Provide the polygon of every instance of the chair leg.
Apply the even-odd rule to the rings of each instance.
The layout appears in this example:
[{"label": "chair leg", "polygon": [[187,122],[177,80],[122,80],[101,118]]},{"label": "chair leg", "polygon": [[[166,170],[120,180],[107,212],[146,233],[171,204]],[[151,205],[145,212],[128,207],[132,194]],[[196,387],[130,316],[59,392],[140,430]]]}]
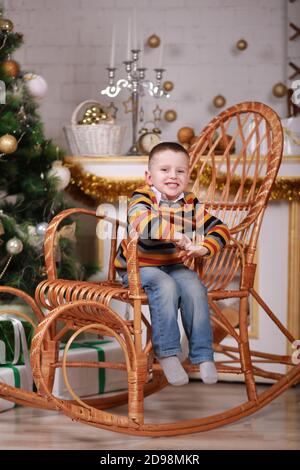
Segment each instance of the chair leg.
[{"label": "chair leg", "polygon": [[148,375],[148,362],[147,355],[141,352],[137,357],[136,361],[137,367],[128,373],[128,416],[136,423],[140,425],[144,424],[144,387],[146,383]]},{"label": "chair leg", "polygon": [[[41,365],[42,374],[46,385],[49,390],[52,391],[54,383],[55,376],[55,372],[56,368],[54,367],[54,363],[58,362],[58,356],[59,350],[57,341],[49,340],[50,339],[44,341],[44,349],[42,354]],[[43,393],[42,389],[41,391],[42,395]]]},{"label": "chair leg", "polygon": [[241,360],[241,364],[243,372],[244,372],[248,398],[251,401],[257,401],[257,393],[252,364],[251,359],[251,355],[249,346],[248,333],[248,323],[247,319],[248,315],[248,296],[240,298],[240,306],[239,310],[240,320],[240,340],[239,347]]}]

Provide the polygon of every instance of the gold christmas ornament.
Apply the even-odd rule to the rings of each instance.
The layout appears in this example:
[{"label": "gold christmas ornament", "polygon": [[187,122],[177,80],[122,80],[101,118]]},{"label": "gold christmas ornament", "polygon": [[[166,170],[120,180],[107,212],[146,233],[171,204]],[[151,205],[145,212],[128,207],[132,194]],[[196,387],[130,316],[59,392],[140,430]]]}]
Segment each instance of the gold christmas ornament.
[{"label": "gold christmas ornament", "polygon": [[163,89],[168,92],[170,92],[174,87],[174,85],[172,81],[165,81],[163,84]]},{"label": "gold christmas ornament", "polygon": [[13,136],[9,134],[6,134],[0,137],[0,153],[6,154],[10,154],[16,151],[18,146],[18,144],[17,139]]},{"label": "gold christmas ornament", "polygon": [[246,49],[247,49],[248,45],[247,41],[245,39],[241,39],[237,41],[236,46],[238,50],[243,51]]},{"label": "gold christmas ornament", "polygon": [[98,124],[102,121],[111,121],[111,119],[107,112],[99,106],[92,105],[94,106],[91,107],[86,109],[86,110],[82,119],[82,120],[78,121],[78,124],[93,125]]},{"label": "gold christmas ornament", "polygon": [[273,86],[272,92],[275,97],[280,98],[285,96],[287,92],[287,88],[285,84],[280,82]]},{"label": "gold christmas ornament", "polygon": [[2,68],[5,74],[10,77],[14,78],[17,77],[20,72],[20,66],[17,61],[11,60],[5,60],[2,64]]},{"label": "gold christmas ornament", "polygon": [[225,106],[226,102],[226,101],[225,97],[221,95],[216,95],[218,96],[215,96],[213,100],[213,104],[216,108],[220,108]]},{"label": "gold christmas ornament", "polygon": [[158,48],[161,42],[160,37],[155,34],[154,34],[150,36],[147,41],[148,46],[152,48]]},{"label": "gold christmas ornament", "polygon": [[190,127],[183,127],[178,130],[177,135],[178,141],[182,144],[190,144],[191,139],[195,136],[194,129],[193,129]]},{"label": "gold christmas ornament", "polygon": [[13,30],[14,26],[13,22],[12,21],[8,19],[0,18],[0,30],[4,31],[5,32],[11,32]]},{"label": "gold christmas ornament", "polygon": [[167,110],[164,114],[164,119],[168,122],[172,122],[176,120],[177,118],[177,114],[175,110]]}]

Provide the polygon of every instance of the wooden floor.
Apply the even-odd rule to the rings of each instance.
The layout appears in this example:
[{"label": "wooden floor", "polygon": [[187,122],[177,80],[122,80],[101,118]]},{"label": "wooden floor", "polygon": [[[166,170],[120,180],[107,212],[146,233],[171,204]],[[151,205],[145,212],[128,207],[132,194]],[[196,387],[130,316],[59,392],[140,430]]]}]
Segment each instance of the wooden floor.
[{"label": "wooden floor", "polygon": [[[186,436],[154,438],[130,436],[115,433],[73,422],[60,413],[19,407],[0,414],[0,449],[98,449],[156,450],[189,449],[300,449],[300,383],[298,386],[290,389],[266,407],[257,413],[238,422],[208,432],[193,434]],[[234,405],[245,400],[244,388],[243,384],[221,383],[211,386],[206,386],[199,382],[193,382],[183,387],[168,387],[158,394],[148,397],[145,404],[148,420],[157,421],[172,421],[211,414]],[[189,405],[180,408],[179,404],[183,401],[182,396]],[[266,386],[259,385],[259,392],[263,391]]]}]

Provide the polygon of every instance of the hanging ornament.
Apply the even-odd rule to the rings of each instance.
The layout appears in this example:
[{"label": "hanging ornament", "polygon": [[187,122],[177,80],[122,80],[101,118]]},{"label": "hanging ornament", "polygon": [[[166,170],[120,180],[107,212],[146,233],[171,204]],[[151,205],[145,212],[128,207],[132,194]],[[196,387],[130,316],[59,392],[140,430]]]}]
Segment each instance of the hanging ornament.
[{"label": "hanging ornament", "polygon": [[40,222],[42,223],[37,224],[35,228],[36,234],[44,237],[45,235],[49,224],[45,222]]},{"label": "hanging ornament", "polygon": [[43,247],[44,242],[44,238],[37,234],[36,229],[36,227],[32,225],[29,225],[27,228],[27,241],[29,245],[38,251],[41,251]]},{"label": "hanging ornament", "polygon": [[5,60],[2,64],[2,68],[5,74],[10,77],[15,78],[19,75],[20,71],[20,66],[17,61],[12,60],[8,59],[10,60]]},{"label": "hanging ornament", "polygon": [[106,109],[110,116],[114,119],[116,119],[118,110],[118,107],[115,106],[113,102],[110,102],[110,105],[106,107]]},{"label": "hanging ornament", "polygon": [[154,122],[156,123],[160,121],[161,119],[162,114],[163,110],[160,108],[158,104],[157,104],[153,110],[152,113],[154,118]]},{"label": "hanging ornament", "polygon": [[16,255],[22,252],[23,248],[23,244],[21,240],[16,237],[14,237],[9,240],[8,240],[6,244],[6,248],[7,252],[11,255]]},{"label": "hanging ornament", "polygon": [[124,111],[126,114],[132,112],[133,109],[132,96],[130,95],[127,100],[123,101],[122,103],[124,107]]},{"label": "hanging ornament", "polygon": [[5,154],[10,154],[16,151],[18,147],[18,143],[17,139],[13,136],[9,134],[6,134],[0,137],[0,153]]},{"label": "hanging ornament", "polygon": [[287,92],[287,88],[285,84],[280,82],[276,84],[275,84],[272,89],[272,92],[275,97],[280,98],[285,96]]},{"label": "hanging ornament", "polygon": [[0,30],[7,33],[12,31],[14,27],[14,25],[12,21],[8,19],[0,18]]},{"label": "hanging ornament", "polygon": [[241,39],[237,41],[236,46],[238,50],[243,51],[246,49],[247,49],[248,45],[247,41],[245,39]]},{"label": "hanging ornament", "polygon": [[43,98],[46,94],[48,87],[47,83],[44,78],[38,75],[31,73],[26,73],[23,77],[30,93],[34,98],[39,99]]},{"label": "hanging ornament", "polygon": [[177,135],[178,141],[182,144],[190,144],[191,139],[195,136],[194,129],[193,129],[190,127],[183,127],[178,130]]},{"label": "hanging ornament", "polygon": [[150,36],[147,41],[148,46],[152,48],[158,48],[161,42],[160,37],[155,34],[154,34]]},{"label": "hanging ornament", "polygon": [[173,91],[174,85],[172,81],[165,81],[163,84],[163,88],[166,92],[170,92],[172,89]]},{"label": "hanging ornament", "polygon": [[225,106],[226,102],[226,101],[225,97],[221,95],[218,95],[214,97],[213,101],[213,105],[218,108],[220,108],[224,106]]},{"label": "hanging ornament", "polygon": [[172,122],[176,120],[177,118],[177,114],[175,110],[167,110],[164,114],[164,119],[168,122]]},{"label": "hanging ornament", "polygon": [[61,161],[57,160],[52,163],[52,168],[48,171],[47,176],[50,177],[54,177],[58,179],[56,185],[57,191],[65,189],[68,185],[70,181],[71,177],[71,174],[69,169],[63,165]]}]

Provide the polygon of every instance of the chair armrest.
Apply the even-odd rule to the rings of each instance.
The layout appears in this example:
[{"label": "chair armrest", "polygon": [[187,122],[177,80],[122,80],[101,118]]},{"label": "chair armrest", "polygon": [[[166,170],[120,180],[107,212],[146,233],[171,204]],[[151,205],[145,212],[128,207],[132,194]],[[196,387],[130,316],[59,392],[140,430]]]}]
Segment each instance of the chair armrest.
[{"label": "chair armrest", "polygon": [[47,229],[44,244],[45,265],[48,279],[53,280],[57,279],[57,272],[55,258],[55,254],[57,230],[59,225],[64,219],[69,217],[75,214],[80,214],[89,215],[97,218],[106,220],[115,225],[122,223],[116,220],[103,214],[97,214],[96,211],[91,210],[82,208],[71,208],[63,211],[56,215],[51,221]]}]

